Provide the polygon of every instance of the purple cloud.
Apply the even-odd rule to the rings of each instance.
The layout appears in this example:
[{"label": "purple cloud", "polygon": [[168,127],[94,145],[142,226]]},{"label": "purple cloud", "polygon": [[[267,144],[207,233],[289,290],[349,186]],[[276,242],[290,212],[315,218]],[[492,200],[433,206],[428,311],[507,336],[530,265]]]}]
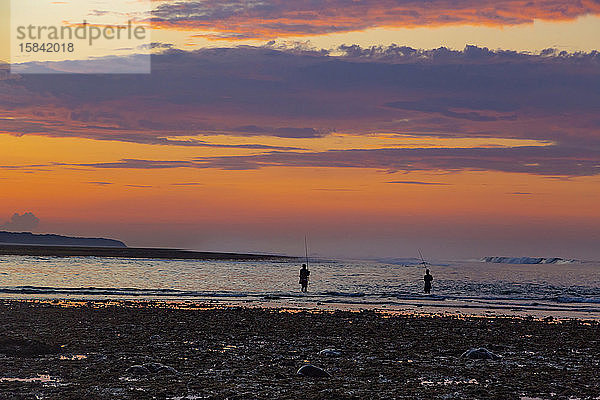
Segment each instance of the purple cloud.
[{"label": "purple cloud", "polygon": [[147,77],[59,75],[49,80],[40,75],[0,81],[0,89],[11,96],[0,96],[0,112],[12,118],[2,120],[2,132],[14,134],[33,134],[60,137],[66,136],[160,145],[268,150],[300,150],[295,146],[279,147],[262,144],[228,145],[187,138],[196,135],[269,136],[287,138],[319,138],[337,130],[356,134],[377,132],[460,137],[502,137],[588,143],[598,144],[600,128],[600,53],[533,55],[468,47],[461,52],[444,49],[418,50],[396,46],[366,49],[347,46],[345,55],[335,57],[319,52],[280,51],[263,48],[208,49],[189,53],[172,50],[153,58],[153,74]]},{"label": "purple cloud", "polygon": [[[597,152],[600,147],[600,57],[598,52],[570,54],[548,51],[535,55],[470,47],[458,52],[446,49],[420,50],[397,46],[365,48],[345,46],[341,56],[333,56],[325,52],[245,47],[187,52],[171,50],[155,57],[151,76],[100,75],[76,76],[71,75],[10,77],[0,81],[0,134],[22,135],[26,134],[129,142],[153,145],[228,148],[257,153],[229,157],[165,161],[127,160],[79,165],[97,168],[215,168],[241,170],[278,166],[354,167],[404,171],[417,170],[491,170],[561,176],[595,175],[599,164]],[[385,134],[466,138],[534,139],[553,145],[544,147],[453,149],[393,149],[311,152],[296,146],[276,146],[264,144],[233,144],[213,143],[205,138],[212,135],[318,139],[334,132],[358,135]],[[201,134],[203,139],[189,138]]]}]

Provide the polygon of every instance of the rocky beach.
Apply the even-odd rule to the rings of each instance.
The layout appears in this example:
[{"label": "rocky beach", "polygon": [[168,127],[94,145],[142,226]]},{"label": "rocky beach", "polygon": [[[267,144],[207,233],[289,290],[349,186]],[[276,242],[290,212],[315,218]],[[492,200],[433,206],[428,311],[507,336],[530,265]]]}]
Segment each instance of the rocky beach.
[{"label": "rocky beach", "polygon": [[[189,302],[81,302],[4,300],[0,304],[1,331],[0,336],[0,399],[367,399],[429,399],[433,398],[456,399],[538,399],[596,398],[600,393],[598,323],[576,320],[465,317],[445,315],[397,315],[375,312],[289,310],[233,307],[209,307]],[[308,364],[316,366],[303,371],[317,371],[316,377],[297,374],[299,369]]]}]

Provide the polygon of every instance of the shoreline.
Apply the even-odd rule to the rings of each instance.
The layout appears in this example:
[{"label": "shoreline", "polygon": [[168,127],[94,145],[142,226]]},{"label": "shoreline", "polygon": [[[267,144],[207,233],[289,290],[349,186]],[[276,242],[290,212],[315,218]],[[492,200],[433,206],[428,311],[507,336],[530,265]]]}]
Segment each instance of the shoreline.
[{"label": "shoreline", "polygon": [[[233,308],[237,307],[258,309],[315,311],[322,312],[348,311],[355,312],[367,311],[393,315],[425,315],[493,318],[522,318],[540,320],[551,319],[561,321],[575,320],[600,322],[600,312],[595,308],[587,308],[578,303],[574,305],[537,303],[533,305],[521,304],[472,304],[461,302],[453,303],[446,301],[429,302],[426,297],[398,303],[338,301],[325,300],[306,294],[289,297],[276,295],[212,296],[208,293],[204,296],[175,296],[170,293],[148,295],[143,293],[117,295],[110,289],[104,288],[61,289],[24,287],[16,289],[0,289],[0,301],[12,301],[45,304],[111,304],[123,306],[134,303],[139,306],[169,304],[173,307],[180,305],[184,308],[194,305],[217,308]],[[98,293],[94,295],[83,294],[88,291]],[[44,294],[39,291],[49,290]],[[73,289],[74,293],[67,293]]]},{"label": "shoreline", "polygon": [[51,246],[27,245],[18,245],[0,244],[0,255],[23,256],[62,257],[107,257],[130,258],[165,259],[182,260],[221,260],[244,261],[284,260],[293,260],[298,259],[295,257],[276,255],[249,254],[239,253],[207,252],[201,252],[188,250],[161,248],[106,247]]},{"label": "shoreline", "polygon": [[[600,376],[596,373],[600,351],[597,341],[600,324],[596,321],[565,320],[561,321],[511,317],[481,317],[430,315],[395,315],[371,311],[346,311],[290,310],[228,306],[194,303],[173,307],[167,302],[79,302],[4,300],[0,302],[0,314],[3,324],[0,334],[0,350],[4,364],[0,378],[0,398],[24,399],[36,397],[47,399],[199,399],[295,399],[299,398],[334,399],[422,399],[437,398],[460,399],[501,398],[505,399],[538,398],[590,398],[600,395]],[[324,368],[332,377],[321,379],[298,376],[296,370],[308,363]],[[479,360],[460,357],[466,350],[483,347],[502,357],[496,360]],[[339,353],[322,353],[327,348]]]},{"label": "shoreline", "polygon": [[335,307],[341,304],[327,304],[333,307],[325,307],[321,304],[312,306],[287,305],[265,301],[252,303],[247,301],[229,302],[214,300],[156,299],[124,298],[120,299],[60,298],[0,298],[0,306],[21,303],[44,307],[71,308],[86,307],[92,309],[101,309],[109,307],[114,307],[128,309],[157,309],[191,311],[202,310],[206,311],[239,309],[258,310],[269,312],[295,314],[299,313],[318,314],[351,313],[357,314],[364,313],[374,313],[384,318],[397,317],[422,318],[489,319],[487,320],[501,319],[561,323],[576,321],[583,324],[600,324],[600,318],[581,316],[557,316],[546,313],[537,315],[518,313],[492,314],[488,313],[467,313],[467,309],[451,311],[440,308],[417,307],[410,309],[396,309],[378,306],[364,307]]}]

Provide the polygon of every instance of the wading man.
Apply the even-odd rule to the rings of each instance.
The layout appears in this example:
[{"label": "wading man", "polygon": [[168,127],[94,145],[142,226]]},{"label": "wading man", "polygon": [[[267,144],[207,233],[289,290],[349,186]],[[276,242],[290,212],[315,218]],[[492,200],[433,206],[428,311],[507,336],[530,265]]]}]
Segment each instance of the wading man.
[{"label": "wading man", "polygon": [[429,294],[431,291],[433,278],[431,274],[430,273],[429,269],[426,269],[426,273],[424,276],[424,293]]},{"label": "wading man", "polygon": [[301,291],[303,292],[307,292],[307,290],[309,279],[310,272],[307,268],[307,264],[303,264],[301,269],[300,270],[300,278],[299,282],[301,286]]}]

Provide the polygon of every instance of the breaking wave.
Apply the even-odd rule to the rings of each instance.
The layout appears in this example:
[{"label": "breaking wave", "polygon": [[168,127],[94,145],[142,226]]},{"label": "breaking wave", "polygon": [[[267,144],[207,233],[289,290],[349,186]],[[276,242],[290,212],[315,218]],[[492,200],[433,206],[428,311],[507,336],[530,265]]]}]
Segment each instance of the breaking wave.
[{"label": "breaking wave", "polygon": [[547,258],[539,257],[483,257],[480,261],[488,263],[515,264],[565,264],[580,263],[580,260],[570,259],[564,259],[556,257]]}]

